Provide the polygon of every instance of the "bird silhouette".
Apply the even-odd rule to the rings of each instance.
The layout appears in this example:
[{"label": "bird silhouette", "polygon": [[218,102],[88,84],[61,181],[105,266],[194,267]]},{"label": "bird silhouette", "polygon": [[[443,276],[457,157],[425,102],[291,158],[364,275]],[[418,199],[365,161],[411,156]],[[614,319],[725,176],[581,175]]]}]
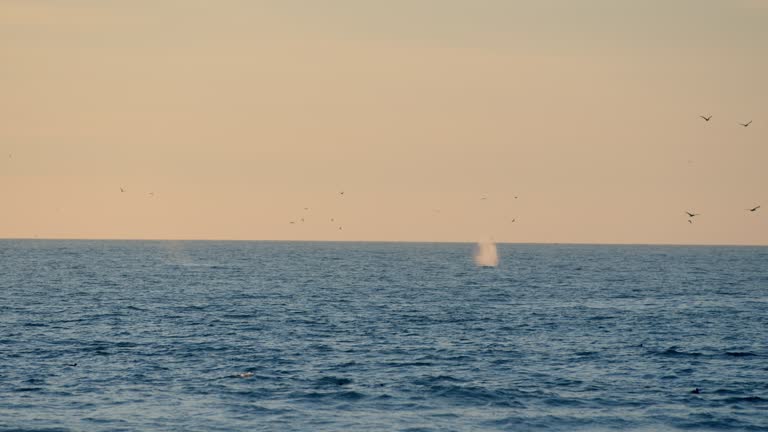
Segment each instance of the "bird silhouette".
[{"label": "bird silhouette", "polygon": [[744,123],[737,123],[740,125],[744,127],[748,127],[752,122],[752,120],[748,121],[750,122]]},{"label": "bird silhouette", "polygon": [[758,210],[761,206],[759,204],[758,206],[748,209],[747,210],[751,212],[754,212]]},{"label": "bird silhouette", "polygon": [[702,115],[698,116],[703,119],[707,122],[711,121],[712,115],[708,115],[710,116],[706,117]]},{"label": "bird silhouette", "polygon": [[696,216],[701,215],[699,214],[693,213],[686,211],[685,213],[691,218],[695,217]]}]

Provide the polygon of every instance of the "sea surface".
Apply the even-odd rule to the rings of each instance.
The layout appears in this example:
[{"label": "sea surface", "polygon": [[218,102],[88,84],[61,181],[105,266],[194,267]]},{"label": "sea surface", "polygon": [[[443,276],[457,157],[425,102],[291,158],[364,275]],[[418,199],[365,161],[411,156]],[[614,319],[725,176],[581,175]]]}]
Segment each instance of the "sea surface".
[{"label": "sea surface", "polygon": [[0,242],[0,431],[479,431],[672,430],[719,431],[768,431],[768,247],[729,247],[546,245],[498,245],[500,264],[495,268],[477,268],[472,261],[473,244],[383,243],[90,241],[4,240]]}]

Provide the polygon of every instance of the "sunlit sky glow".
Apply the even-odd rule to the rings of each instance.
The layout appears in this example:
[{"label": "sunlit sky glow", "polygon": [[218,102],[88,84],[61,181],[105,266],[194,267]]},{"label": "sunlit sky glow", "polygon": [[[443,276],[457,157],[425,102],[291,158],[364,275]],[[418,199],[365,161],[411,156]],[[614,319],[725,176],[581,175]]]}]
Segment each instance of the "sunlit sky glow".
[{"label": "sunlit sky glow", "polygon": [[[0,0],[0,237],[441,241],[475,241],[491,237],[499,242],[743,244],[768,244],[768,2],[757,0],[527,0],[255,1],[237,0]],[[701,213],[689,223],[685,210]],[[697,117],[712,114],[710,123]],[[746,129],[737,123],[754,120]]]}]

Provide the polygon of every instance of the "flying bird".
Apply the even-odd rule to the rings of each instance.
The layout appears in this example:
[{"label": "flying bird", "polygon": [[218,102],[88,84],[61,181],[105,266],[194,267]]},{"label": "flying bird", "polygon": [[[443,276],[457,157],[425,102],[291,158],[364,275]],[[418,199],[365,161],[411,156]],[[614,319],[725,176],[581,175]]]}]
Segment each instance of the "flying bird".
[{"label": "flying bird", "polygon": [[709,122],[712,117],[712,115],[710,115],[707,117],[706,117],[702,115],[698,116],[703,119],[707,122]]},{"label": "flying bird", "polygon": [[748,121],[750,122],[744,123],[737,123],[740,125],[744,127],[748,127],[752,122],[752,120]]},{"label": "flying bird", "polygon": [[693,217],[697,216],[701,214],[692,213],[687,211],[685,213],[691,218],[695,218]]},{"label": "flying bird", "polygon": [[748,209],[747,210],[751,212],[755,212],[757,210],[761,207],[759,204],[758,206]]}]

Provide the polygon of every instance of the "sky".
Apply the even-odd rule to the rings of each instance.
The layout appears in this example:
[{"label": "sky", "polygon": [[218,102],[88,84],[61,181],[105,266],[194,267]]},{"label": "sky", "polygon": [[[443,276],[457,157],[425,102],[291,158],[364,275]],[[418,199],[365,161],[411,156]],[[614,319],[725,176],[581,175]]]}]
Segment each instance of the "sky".
[{"label": "sky", "polygon": [[[391,0],[384,2],[349,0],[0,0],[0,238],[179,239],[395,241],[458,241],[768,245],[768,2],[757,0]],[[689,221],[686,211],[701,213]]]}]

